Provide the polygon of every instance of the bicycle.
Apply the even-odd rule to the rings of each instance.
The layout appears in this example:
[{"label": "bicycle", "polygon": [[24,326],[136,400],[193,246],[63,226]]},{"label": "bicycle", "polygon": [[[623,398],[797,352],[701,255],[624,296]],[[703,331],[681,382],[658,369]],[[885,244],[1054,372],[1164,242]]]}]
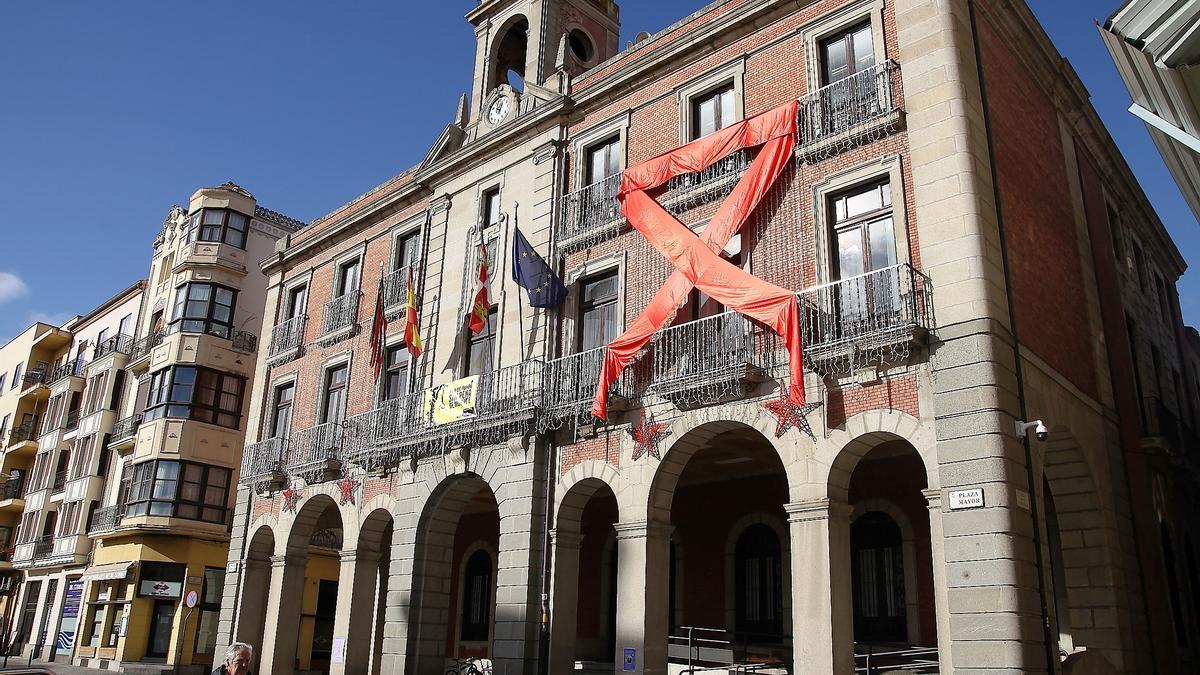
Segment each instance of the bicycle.
[{"label": "bicycle", "polygon": [[444,675],[492,675],[493,673],[491,661],[487,659],[472,657],[460,659],[454,658],[452,665],[447,668]]}]

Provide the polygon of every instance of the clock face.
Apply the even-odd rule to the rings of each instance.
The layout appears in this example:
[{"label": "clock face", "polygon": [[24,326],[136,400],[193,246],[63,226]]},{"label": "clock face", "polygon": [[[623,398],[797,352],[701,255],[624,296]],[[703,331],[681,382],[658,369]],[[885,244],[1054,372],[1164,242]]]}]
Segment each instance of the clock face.
[{"label": "clock face", "polygon": [[496,99],[489,107],[487,115],[487,119],[489,123],[495,125],[502,121],[508,113],[510,105],[510,101],[508,97],[502,96]]}]

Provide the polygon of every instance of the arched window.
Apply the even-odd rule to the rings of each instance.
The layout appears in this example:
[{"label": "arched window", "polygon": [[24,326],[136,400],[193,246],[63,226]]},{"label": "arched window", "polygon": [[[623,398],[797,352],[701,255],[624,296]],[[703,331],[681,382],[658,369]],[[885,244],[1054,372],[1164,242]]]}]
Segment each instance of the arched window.
[{"label": "arched window", "polygon": [[489,639],[490,616],[492,601],[492,559],[487,551],[478,550],[470,556],[465,569],[463,583],[463,595],[460,638],[464,642],[485,642]]},{"label": "arched window", "polygon": [[779,539],[774,530],[765,524],[755,524],[746,528],[737,541],[735,556],[736,574],[736,631],[758,643],[782,637],[783,598],[781,548]]},{"label": "arched window", "polygon": [[900,528],[894,520],[884,512],[872,511],[858,518],[851,527],[851,555],[854,617],[854,637],[856,642],[904,642],[908,641],[902,541]]},{"label": "arched window", "polygon": [[502,84],[508,83],[515,91],[523,91],[529,26],[527,20],[522,16],[513,21],[500,38],[495,49],[489,86],[489,91]]}]

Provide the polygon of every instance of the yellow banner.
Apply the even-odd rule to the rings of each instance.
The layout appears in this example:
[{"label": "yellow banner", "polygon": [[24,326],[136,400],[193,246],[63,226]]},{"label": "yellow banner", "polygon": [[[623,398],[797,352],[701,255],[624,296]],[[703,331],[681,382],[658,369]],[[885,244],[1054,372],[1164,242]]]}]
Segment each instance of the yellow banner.
[{"label": "yellow banner", "polygon": [[460,379],[425,391],[424,404],[426,419],[431,419],[436,426],[474,417],[479,378],[478,374]]}]

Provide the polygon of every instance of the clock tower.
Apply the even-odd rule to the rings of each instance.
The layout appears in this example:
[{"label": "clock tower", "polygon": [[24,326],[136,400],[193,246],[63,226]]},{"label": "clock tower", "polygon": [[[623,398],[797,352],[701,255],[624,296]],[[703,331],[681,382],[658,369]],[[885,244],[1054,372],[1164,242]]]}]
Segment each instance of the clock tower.
[{"label": "clock tower", "polygon": [[475,29],[477,43],[472,94],[471,122],[485,121],[494,127],[509,116],[526,90],[526,82],[538,87],[549,87],[560,67],[574,76],[618,53],[619,7],[611,0],[481,0],[478,7],[466,16]]}]

